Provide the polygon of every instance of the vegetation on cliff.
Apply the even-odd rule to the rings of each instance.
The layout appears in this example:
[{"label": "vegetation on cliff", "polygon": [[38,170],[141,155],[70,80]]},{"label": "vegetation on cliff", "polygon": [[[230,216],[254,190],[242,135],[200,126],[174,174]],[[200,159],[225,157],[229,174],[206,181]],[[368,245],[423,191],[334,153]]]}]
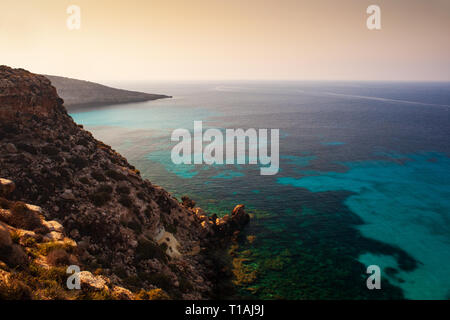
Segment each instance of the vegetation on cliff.
[{"label": "vegetation on cliff", "polygon": [[[42,294],[17,296],[11,293],[11,298],[82,298],[62,294],[60,290],[65,284],[61,271],[69,263],[78,263],[88,282],[105,284],[96,286],[96,295],[82,296],[88,298],[114,298],[114,287],[131,292],[120,297],[169,297],[175,299],[202,299],[217,297],[218,278],[224,275],[221,271],[222,258],[215,254],[215,248],[225,244],[249,219],[242,206],[238,206],[231,215],[222,218],[210,217],[199,208],[194,208],[195,202],[184,199],[184,205],[163,189],[140,177],[140,172],[110,147],[92,137],[90,132],[75,124],[64,108],[63,102],[47,78],[22,70],[0,66],[0,176],[14,182],[15,186],[2,201],[6,218],[0,219],[10,234],[22,251],[23,265],[9,261],[10,253],[0,252],[0,260],[5,266],[0,281],[5,291],[5,283],[14,283],[19,287],[28,286],[32,292],[38,292],[34,279],[41,279],[41,273],[32,271],[35,265],[43,261],[48,265],[40,283],[53,280],[59,285],[48,289],[56,292],[54,296],[46,291]],[[45,221],[50,221],[60,229],[49,242],[47,229],[38,230]],[[22,239],[21,230],[35,233],[37,238],[33,240]],[[38,214],[30,215],[26,202],[39,206]],[[52,241],[74,242],[74,248],[57,245],[53,246]],[[48,270],[52,270],[58,275],[46,276]],[[20,265],[23,271],[14,271]]]}]

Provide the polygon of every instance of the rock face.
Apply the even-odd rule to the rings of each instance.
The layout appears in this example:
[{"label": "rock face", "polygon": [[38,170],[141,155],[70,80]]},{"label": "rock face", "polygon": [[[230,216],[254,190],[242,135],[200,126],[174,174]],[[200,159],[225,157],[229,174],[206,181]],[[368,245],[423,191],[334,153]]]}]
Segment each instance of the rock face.
[{"label": "rock face", "polygon": [[[36,206],[1,198],[0,229],[0,300],[11,299],[103,299],[137,299],[137,295],[126,289],[115,285],[109,286],[113,281],[106,276],[95,275],[88,271],[82,271],[77,274],[80,286],[79,290],[69,290],[64,279],[69,265],[79,265],[80,252],[75,241],[65,236],[65,229],[56,221],[46,221],[43,216],[44,211]],[[27,224],[26,228],[20,227]]]},{"label": "rock face", "polygon": [[[42,241],[54,242],[63,241],[70,234],[77,246],[77,258],[82,270],[93,273],[98,270],[111,281],[110,289],[116,286],[135,292],[163,289],[166,293],[144,296],[164,296],[168,293],[171,298],[200,299],[214,297],[214,285],[216,274],[211,270],[215,265],[207,254],[216,244],[218,238],[225,239],[249,221],[242,207],[237,208],[233,214],[223,219],[195,213],[192,204],[185,206],[163,189],[140,177],[140,173],[120,155],[73,122],[49,80],[21,69],[12,69],[1,65],[0,70],[0,178],[0,204],[8,202],[2,198],[36,204],[40,207],[18,205],[13,215],[5,208],[0,220],[14,227],[43,235]],[[41,219],[53,221],[43,223]],[[8,241],[3,234],[3,241]]]}]

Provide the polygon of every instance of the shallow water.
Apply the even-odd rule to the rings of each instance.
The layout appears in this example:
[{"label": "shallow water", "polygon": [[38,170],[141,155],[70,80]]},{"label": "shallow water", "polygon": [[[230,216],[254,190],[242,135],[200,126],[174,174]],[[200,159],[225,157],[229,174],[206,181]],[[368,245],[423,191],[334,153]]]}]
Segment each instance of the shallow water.
[{"label": "shallow water", "polygon": [[[220,214],[228,213],[236,203],[244,203],[254,216],[237,250],[245,272],[254,274],[240,285],[242,295],[250,294],[262,298],[314,299],[397,298],[402,297],[417,299],[449,299],[450,281],[450,83],[385,83],[229,82],[225,83],[145,84],[118,84],[131,89],[174,95],[174,99],[115,106],[73,114],[74,119],[122,154],[155,184],[161,185],[178,197],[187,194],[208,211]],[[193,122],[203,120],[205,128],[280,128],[280,173],[275,176],[260,176],[259,166],[239,165],[174,165],[169,155],[174,144],[170,140],[172,129],[180,128],[193,129]],[[367,265],[379,265],[382,269],[382,290],[369,291],[366,287]],[[244,238],[255,234],[256,240],[251,243]]]}]

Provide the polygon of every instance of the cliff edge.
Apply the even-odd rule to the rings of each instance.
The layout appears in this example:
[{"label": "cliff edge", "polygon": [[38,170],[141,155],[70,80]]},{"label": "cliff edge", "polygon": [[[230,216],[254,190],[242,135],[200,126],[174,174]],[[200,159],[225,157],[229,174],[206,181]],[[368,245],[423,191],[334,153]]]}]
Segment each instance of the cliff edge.
[{"label": "cliff edge", "polygon": [[[74,242],[76,249],[65,250],[70,259],[56,267],[65,267],[70,263],[78,263],[82,271],[104,277],[110,288],[118,287],[131,293],[128,298],[136,297],[138,293],[161,291],[161,296],[176,299],[203,299],[214,298],[218,279],[226,273],[212,253],[220,243],[225,243],[249,221],[243,206],[238,206],[232,214],[220,219],[215,216],[211,217],[188,201],[181,203],[162,188],[142,179],[138,170],[110,147],[95,139],[92,134],[75,123],[67,113],[62,100],[47,78],[24,70],[0,66],[0,177],[5,184],[15,184],[11,191],[0,193],[0,220],[3,224],[2,230],[8,230],[24,253],[21,263],[11,262],[6,250],[0,250],[0,269],[1,274],[20,272],[32,278],[37,276],[33,271],[37,257],[29,255],[45,243],[67,239]],[[13,226],[15,206],[23,207],[32,203],[41,216],[39,221],[52,221],[61,226],[59,240],[46,237],[50,233],[33,226],[23,230],[40,234],[37,241],[23,241],[14,234],[20,226]],[[32,291],[34,282],[25,277],[20,282]],[[0,275],[0,284],[6,285],[8,276]],[[43,260],[52,252],[51,248],[42,252]],[[32,296],[31,298],[56,298],[51,296]],[[46,265],[51,270],[56,266]],[[23,214],[29,210],[18,210]],[[64,284],[59,283],[65,291]],[[2,189],[9,190],[6,185]]]}]

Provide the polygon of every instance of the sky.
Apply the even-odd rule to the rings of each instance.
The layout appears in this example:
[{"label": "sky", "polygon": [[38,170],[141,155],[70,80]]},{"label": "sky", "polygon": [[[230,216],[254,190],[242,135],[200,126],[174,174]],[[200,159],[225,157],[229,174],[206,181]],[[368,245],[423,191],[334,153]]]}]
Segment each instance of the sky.
[{"label": "sky", "polygon": [[[93,81],[240,80],[327,80],[450,81],[450,0],[188,0],[14,0],[0,0],[0,64],[24,68],[36,73],[59,75]],[[369,30],[366,25],[368,6],[374,4],[381,8],[381,30]],[[69,30],[67,23],[69,15],[66,11],[71,4],[81,8],[81,29]]]}]

